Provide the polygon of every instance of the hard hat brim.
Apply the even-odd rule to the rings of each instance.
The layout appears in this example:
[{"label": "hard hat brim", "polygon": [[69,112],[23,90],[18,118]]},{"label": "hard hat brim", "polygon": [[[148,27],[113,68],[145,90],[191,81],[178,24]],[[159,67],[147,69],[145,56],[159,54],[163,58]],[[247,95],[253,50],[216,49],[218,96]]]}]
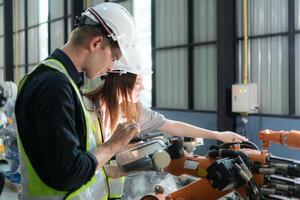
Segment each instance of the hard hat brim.
[{"label": "hard hat brim", "polygon": [[145,70],[145,62],[144,64],[140,54],[135,47],[129,46],[128,47],[123,49],[120,47],[122,53],[122,57],[119,60],[115,61],[112,67],[112,72],[115,71],[122,72],[123,74],[128,72],[131,73],[139,75],[147,76],[152,74],[152,70]]}]

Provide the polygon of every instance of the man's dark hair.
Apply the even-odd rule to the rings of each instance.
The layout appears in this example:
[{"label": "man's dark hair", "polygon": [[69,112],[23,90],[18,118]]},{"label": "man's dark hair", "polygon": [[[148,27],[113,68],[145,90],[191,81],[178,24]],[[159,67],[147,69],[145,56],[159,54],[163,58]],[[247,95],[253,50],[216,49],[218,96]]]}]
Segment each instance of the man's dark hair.
[{"label": "man's dark hair", "polygon": [[107,36],[105,32],[98,26],[86,25],[82,25],[84,26],[80,26],[74,29],[71,34],[71,40],[74,44],[78,45],[82,45],[86,40],[92,37],[101,36],[104,38],[107,44],[108,45],[112,48],[114,48],[118,47],[118,43]]}]

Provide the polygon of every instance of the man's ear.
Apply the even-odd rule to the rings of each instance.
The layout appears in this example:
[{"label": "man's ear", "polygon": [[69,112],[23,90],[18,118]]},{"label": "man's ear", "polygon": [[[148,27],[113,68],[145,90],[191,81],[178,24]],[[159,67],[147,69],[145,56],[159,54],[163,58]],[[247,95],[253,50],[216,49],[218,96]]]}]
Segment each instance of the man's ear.
[{"label": "man's ear", "polygon": [[103,42],[104,42],[104,38],[101,36],[94,36],[96,37],[92,37],[90,40],[89,45],[90,51],[94,52],[96,50],[101,47]]}]

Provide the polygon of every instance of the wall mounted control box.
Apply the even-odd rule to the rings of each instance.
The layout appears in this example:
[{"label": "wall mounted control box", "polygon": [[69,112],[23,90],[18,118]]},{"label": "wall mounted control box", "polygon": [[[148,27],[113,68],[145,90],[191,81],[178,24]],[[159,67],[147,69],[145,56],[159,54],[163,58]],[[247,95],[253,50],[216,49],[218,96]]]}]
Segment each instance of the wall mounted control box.
[{"label": "wall mounted control box", "polygon": [[258,95],[258,90],[257,85],[256,83],[253,83],[249,84],[236,84],[232,85],[232,112],[241,113],[245,112],[250,114],[253,113],[257,113],[259,112]]}]

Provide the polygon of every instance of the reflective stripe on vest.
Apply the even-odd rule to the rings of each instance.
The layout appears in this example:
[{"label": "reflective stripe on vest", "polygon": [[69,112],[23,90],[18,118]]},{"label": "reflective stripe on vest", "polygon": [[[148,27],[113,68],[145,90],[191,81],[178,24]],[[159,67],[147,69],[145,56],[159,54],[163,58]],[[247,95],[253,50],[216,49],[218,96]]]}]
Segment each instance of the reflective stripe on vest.
[{"label": "reflective stripe on vest", "polygon": [[95,110],[94,103],[88,97],[84,96],[83,97],[83,102],[88,111],[90,118],[93,123],[91,123],[91,125],[94,136],[96,142],[96,146],[98,147],[103,143],[103,139],[102,132],[99,120]]},{"label": "reflective stripe on vest", "polygon": [[[85,97],[83,97],[83,101],[85,105],[88,109],[93,123],[92,122],[92,127],[94,135],[96,139],[96,142],[97,146],[98,146],[103,143],[102,139],[103,137],[102,135],[103,133],[101,129],[101,123],[98,118],[94,110],[94,103],[89,98]],[[107,182],[108,182],[109,192],[109,198],[118,199],[120,199],[122,196],[124,188],[125,181],[125,177],[123,176],[124,177],[114,178],[108,177]],[[117,164],[115,160],[111,160],[109,163],[109,165],[114,166],[118,165]]]},{"label": "reflective stripe on vest", "polygon": [[117,178],[113,178],[109,177],[108,179],[109,189],[109,197],[112,198],[121,198],[123,193],[125,180],[125,176],[124,176]]},{"label": "reflective stripe on vest", "polygon": [[[20,160],[22,179],[22,190],[19,195],[20,199],[29,199],[33,200],[37,199],[42,200],[60,200],[64,199],[71,200],[104,200],[108,199],[108,191],[105,174],[102,168],[88,182],[75,191],[68,195],[69,192],[56,190],[46,185],[38,176],[31,164],[24,150],[20,139],[18,137],[18,141],[20,153]],[[42,66],[46,66],[59,71],[67,76],[80,101],[81,106],[83,110],[85,119],[87,136],[86,145],[86,151],[93,151],[96,147],[95,139],[92,132],[91,121],[83,103],[81,95],[76,85],[67,72],[63,65],[58,61],[53,59],[49,59],[44,61],[36,67],[33,71]],[[28,77],[28,74],[20,81],[18,94],[23,87]]]},{"label": "reflective stripe on vest", "polygon": [[[116,199],[120,199],[122,196],[124,188],[125,180],[125,176],[121,176],[123,177],[115,178],[108,177],[109,196],[109,198]],[[111,166],[115,166],[117,165],[116,160],[111,160],[110,163]]]}]

